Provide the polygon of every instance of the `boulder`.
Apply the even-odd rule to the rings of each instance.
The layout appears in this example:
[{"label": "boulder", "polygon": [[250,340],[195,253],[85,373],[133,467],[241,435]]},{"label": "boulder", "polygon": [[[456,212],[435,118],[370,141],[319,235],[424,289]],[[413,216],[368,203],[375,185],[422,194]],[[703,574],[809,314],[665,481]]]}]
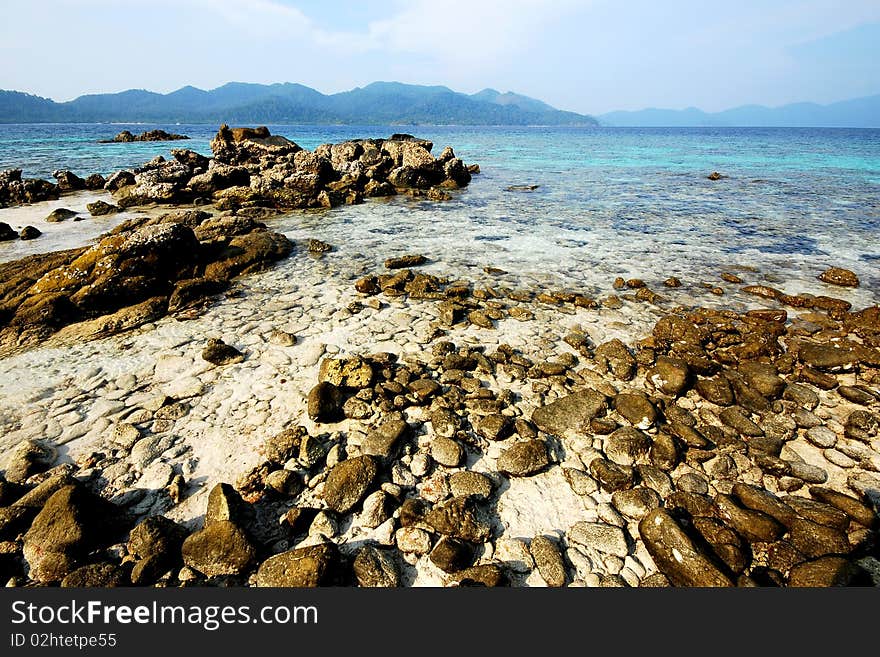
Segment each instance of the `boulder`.
[{"label": "boulder", "polygon": [[330,472],[324,484],[323,497],[328,507],[338,513],[346,513],[353,509],[366,495],[373,485],[378,473],[378,467],[375,458],[366,454],[339,462]]},{"label": "boulder", "polygon": [[81,178],[72,172],[67,170],[57,170],[53,172],[52,177],[56,179],[60,190],[64,192],[76,191],[86,189],[86,182]]},{"label": "boulder", "polygon": [[181,553],[185,564],[208,577],[242,574],[253,562],[257,552],[244,532],[231,521],[222,520],[208,524],[205,528],[190,535],[183,541]]},{"label": "boulder", "polygon": [[532,415],[532,420],[541,430],[562,437],[567,431],[586,432],[589,421],[598,416],[604,414],[606,400],[604,395],[592,389],[586,388],[559,399],[535,410]]},{"label": "boulder", "polygon": [[305,587],[311,588],[329,585],[334,577],[339,558],[337,549],[332,543],[298,548],[286,551],[271,557],[262,563],[257,571],[254,582],[259,587],[300,588]]},{"label": "boulder", "polygon": [[847,287],[859,287],[860,281],[857,275],[853,271],[838,267],[830,267],[819,275],[817,278],[826,283],[838,286]]}]

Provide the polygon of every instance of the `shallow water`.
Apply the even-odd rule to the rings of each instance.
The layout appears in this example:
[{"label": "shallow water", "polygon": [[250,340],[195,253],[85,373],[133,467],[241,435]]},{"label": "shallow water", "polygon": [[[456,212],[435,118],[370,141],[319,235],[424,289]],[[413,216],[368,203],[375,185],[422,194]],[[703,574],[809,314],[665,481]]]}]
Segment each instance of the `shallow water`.
[{"label": "shallow water", "polygon": [[[396,126],[269,126],[307,148],[355,137],[384,136],[405,130],[433,140],[436,152],[449,143],[467,163],[478,162],[484,172],[447,203],[418,202],[403,198],[320,212],[298,212],[271,222],[293,238],[317,237],[376,262],[393,253],[419,251],[451,268],[499,266],[526,279],[585,289],[605,289],[615,275],[658,281],[672,274],[690,280],[716,281],[721,270],[752,266],[779,279],[790,292],[830,293],[814,276],[831,263],[853,269],[862,277],[863,289],[845,296],[856,303],[870,301],[880,280],[876,264],[880,256],[880,130],[759,129],[487,128]],[[159,126],[194,137],[188,141],[164,143],[96,144],[125,128],[138,132],[158,126],[89,125],[0,126],[0,167],[21,166],[27,175],[49,176],[55,168],[70,168],[82,175],[134,166],[178,146],[208,153],[215,126]],[[0,261],[32,251],[59,249],[63,238],[14,246],[0,244]],[[0,220],[16,226],[43,221],[45,208],[33,208],[33,216],[0,209]],[[63,224],[72,247],[96,235],[85,222]],[[534,192],[508,192],[507,186],[526,183],[541,185]],[[705,177],[715,169],[729,177],[715,183]]]}]

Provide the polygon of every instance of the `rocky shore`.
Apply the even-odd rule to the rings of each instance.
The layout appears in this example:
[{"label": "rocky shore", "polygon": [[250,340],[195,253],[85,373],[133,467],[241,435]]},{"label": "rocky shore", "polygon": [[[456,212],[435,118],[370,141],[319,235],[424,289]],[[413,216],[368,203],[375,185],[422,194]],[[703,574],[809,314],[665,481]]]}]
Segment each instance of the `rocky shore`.
[{"label": "rocky shore", "polygon": [[655,280],[618,279],[600,294],[519,285],[515,275],[487,266],[482,273],[451,271],[428,255],[391,250],[383,262],[316,240],[293,243],[258,222],[281,209],[357,201],[381,189],[437,196],[466,182],[467,167],[448,154],[433,160],[430,144],[405,136],[322,147],[310,154],[267,132],[222,129],[213,143],[214,160],[153,163],[113,190],[117,203],[146,198],[164,208],[148,218],[126,221],[92,247],[2,265],[3,341],[0,382],[28,370],[28,384],[0,384],[0,452],[6,455],[0,484],[0,578],[14,585],[495,586],[827,586],[880,584],[876,530],[880,497],[880,307],[853,309],[845,295],[860,283],[857,273],[837,268],[816,272],[828,295],[789,294],[756,271],[722,272],[706,292],[716,303],[699,303],[695,284],[658,273]]},{"label": "rocky shore", "polygon": [[172,141],[191,139],[188,136],[174,133],[169,133],[163,130],[158,129],[144,132],[138,135],[135,135],[129,131],[125,130],[117,134],[113,139],[107,140],[100,140],[99,143],[120,143],[143,142]]}]

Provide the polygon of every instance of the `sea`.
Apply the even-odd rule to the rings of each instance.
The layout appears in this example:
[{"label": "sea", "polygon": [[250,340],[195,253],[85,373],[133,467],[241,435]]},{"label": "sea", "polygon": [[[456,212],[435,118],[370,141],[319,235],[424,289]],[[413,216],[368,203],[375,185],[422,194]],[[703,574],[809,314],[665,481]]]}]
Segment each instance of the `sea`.
[{"label": "sea", "polygon": [[[498,267],[538,284],[600,292],[616,277],[640,278],[654,285],[672,275],[694,283],[717,284],[721,272],[749,272],[790,292],[830,293],[815,276],[831,264],[854,270],[862,279],[862,288],[848,297],[856,303],[876,303],[880,282],[880,130],[870,129],[352,126],[270,125],[269,129],[311,150],[323,143],[406,132],[433,141],[435,154],[448,144],[467,164],[478,163],[482,172],[447,202],[418,201],[404,196],[324,211],[296,211],[268,222],[294,239],[317,238],[378,262],[392,253],[422,253],[454,272]],[[22,168],[25,176],[50,178],[55,169],[69,169],[82,176],[135,167],[174,148],[189,148],[210,156],[209,144],[217,125],[31,124],[0,126],[0,169]],[[93,240],[103,230],[99,219],[56,227],[50,240],[0,244],[0,261],[39,251],[78,246]],[[157,128],[191,136],[189,141],[116,144],[98,144],[125,129],[135,133]],[[46,208],[0,210],[0,220],[18,226],[27,220],[42,221]],[[706,177],[715,170],[725,177],[713,182]]]}]

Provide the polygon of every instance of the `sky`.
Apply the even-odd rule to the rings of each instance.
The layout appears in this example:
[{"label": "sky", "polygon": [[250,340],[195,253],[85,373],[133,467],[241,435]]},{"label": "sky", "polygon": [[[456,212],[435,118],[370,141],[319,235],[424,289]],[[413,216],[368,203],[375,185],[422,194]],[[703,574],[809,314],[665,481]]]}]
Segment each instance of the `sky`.
[{"label": "sky", "polygon": [[165,93],[189,84],[207,90],[231,81],[264,83],[299,82],[325,93],[344,91],[379,80],[442,85],[470,94],[487,87],[531,95],[562,109],[591,114],[650,107],[679,108],[694,106],[711,112],[750,103],[774,106],[799,101],[826,103],[880,93],[880,2],[873,0],[742,0],[733,3],[680,0],[255,0],[0,0],[0,88],[24,91],[62,101],[84,94],[142,88]]}]

